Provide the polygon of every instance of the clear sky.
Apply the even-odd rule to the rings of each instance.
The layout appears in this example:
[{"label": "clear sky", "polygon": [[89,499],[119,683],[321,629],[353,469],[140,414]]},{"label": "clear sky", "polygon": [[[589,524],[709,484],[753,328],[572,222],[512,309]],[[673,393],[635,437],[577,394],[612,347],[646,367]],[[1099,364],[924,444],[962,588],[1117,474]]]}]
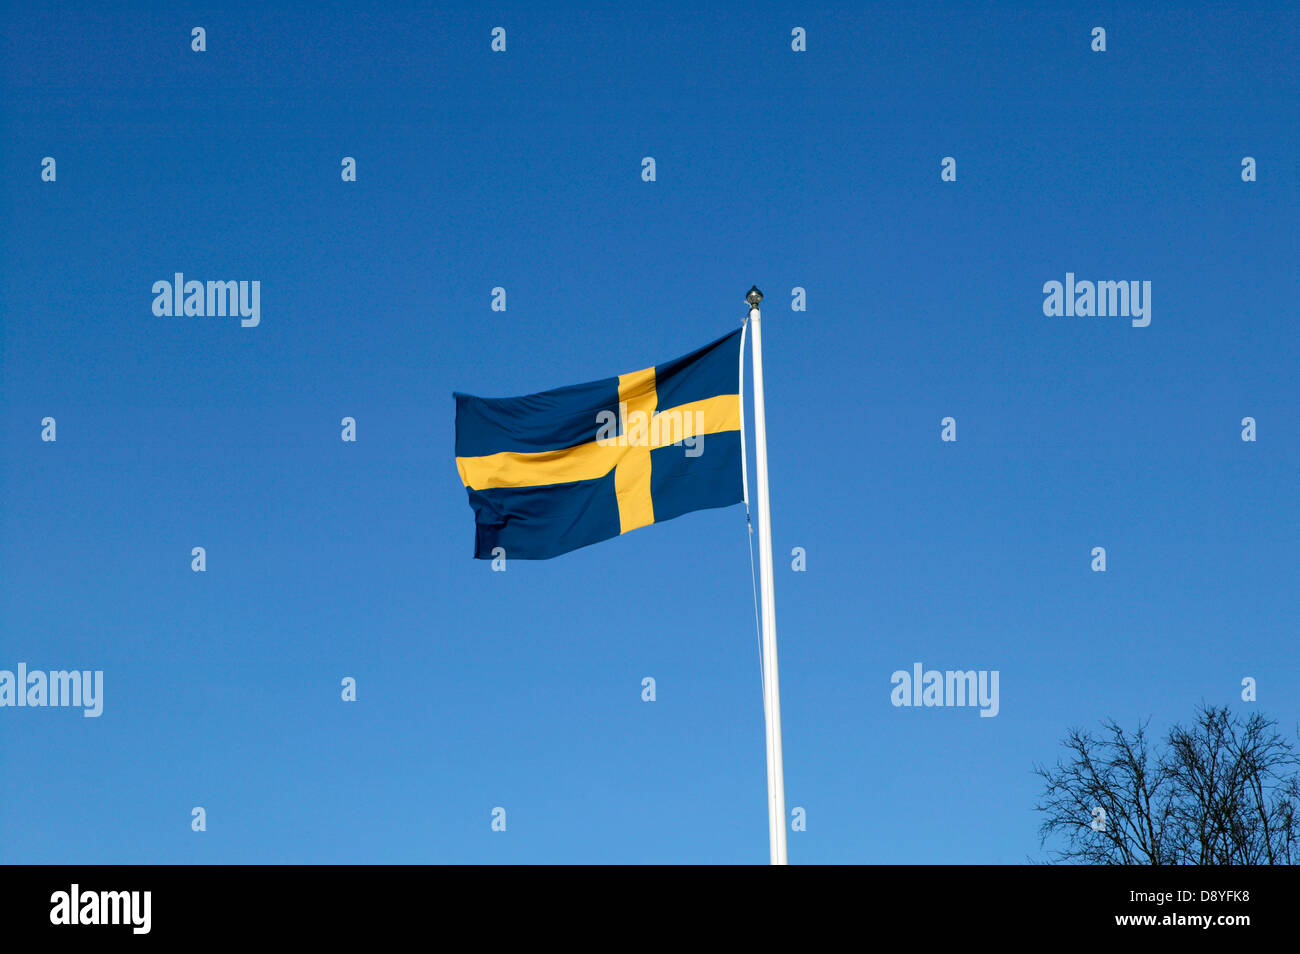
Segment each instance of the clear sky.
[{"label": "clear sky", "polygon": [[[1300,17],[1293,7],[993,4],[643,6],[343,7],[47,5],[7,4],[2,35],[0,668],[104,670],[103,716],[62,709],[0,708],[0,861],[19,862],[766,862],[763,718],[743,508],[700,512],[542,563],[473,561],[473,519],[453,461],[453,390],[501,397],[616,375],[682,355],[739,325],[750,283],[762,287],[787,802],[806,811],[807,831],[790,833],[791,862],[1018,862],[1038,857],[1035,763],[1055,760],[1069,726],[1185,720],[1201,700],[1242,708],[1241,679],[1258,680],[1258,708],[1292,730],[1300,718],[1297,265]],[[1000,672],[999,710],[893,707],[891,674],[917,664]],[[179,271],[189,279],[261,281],[261,320],[154,316],[152,286]],[[1043,284],[1076,279],[1151,281],[1151,319],[1045,316]],[[356,158],[357,182],[341,181],[341,157]],[[191,51],[191,27],[205,27],[207,52]],[[507,28],[506,52],[489,50],[494,26]],[[356,418],[357,442],[340,440],[342,417]],[[956,158],[957,181],[940,181],[943,156]],[[957,442],[939,440],[945,416],[956,418]],[[206,548],[207,572],[191,572],[194,546]]]}]

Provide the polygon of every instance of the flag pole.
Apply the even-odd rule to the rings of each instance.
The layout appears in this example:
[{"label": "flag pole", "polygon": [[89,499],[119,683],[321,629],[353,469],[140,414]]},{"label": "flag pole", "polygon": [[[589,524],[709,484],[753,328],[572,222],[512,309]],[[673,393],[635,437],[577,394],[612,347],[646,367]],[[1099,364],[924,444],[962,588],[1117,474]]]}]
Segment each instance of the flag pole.
[{"label": "flag pole", "polygon": [[757,504],[759,515],[763,684],[767,750],[770,862],[774,865],[788,864],[787,850],[779,688],[774,601],[773,562],[770,514],[761,341],[761,316],[759,306],[764,295],[754,285],[746,296],[752,328],[752,354]]}]

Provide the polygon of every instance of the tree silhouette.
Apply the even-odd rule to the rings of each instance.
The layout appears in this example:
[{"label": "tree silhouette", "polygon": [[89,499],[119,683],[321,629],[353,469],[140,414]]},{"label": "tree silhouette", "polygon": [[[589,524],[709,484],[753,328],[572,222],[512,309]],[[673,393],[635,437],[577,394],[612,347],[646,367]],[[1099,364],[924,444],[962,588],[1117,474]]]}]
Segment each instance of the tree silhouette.
[{"label": "tree silhouette", "polygon": [[1153,751],[1145,722],[1130,734],[1111,719],[1103,723],[1101,735],[1073,728],[1063,742],[1069,755],[1050,769],[1039,765],[1034,770],[1045,786],[1037,811],[1045,815],[1039,829],[1043,846],[1053,840],[1052,861],[1095,864],[1154,865],[1186,864],[1219,865],[1291,864],[1300,859],[1300,757],[1289,740],[1275,732],[1277,722],[1255,713],[1244,719],[1224,707],[1200,706],[1190,727],[1174,725],[1158,752]]}]

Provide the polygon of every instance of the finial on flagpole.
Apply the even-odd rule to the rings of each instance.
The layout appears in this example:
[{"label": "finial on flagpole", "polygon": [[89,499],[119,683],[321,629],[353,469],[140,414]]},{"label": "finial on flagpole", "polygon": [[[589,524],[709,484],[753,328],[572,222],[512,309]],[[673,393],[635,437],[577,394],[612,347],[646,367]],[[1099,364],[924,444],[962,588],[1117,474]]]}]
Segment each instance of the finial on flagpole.
[{"label": "finial on flagpole", "polygon": [[752,309],[757,309],[763,298],[763,293],[755,286],[751,287],[746,296],[746,300]]}]

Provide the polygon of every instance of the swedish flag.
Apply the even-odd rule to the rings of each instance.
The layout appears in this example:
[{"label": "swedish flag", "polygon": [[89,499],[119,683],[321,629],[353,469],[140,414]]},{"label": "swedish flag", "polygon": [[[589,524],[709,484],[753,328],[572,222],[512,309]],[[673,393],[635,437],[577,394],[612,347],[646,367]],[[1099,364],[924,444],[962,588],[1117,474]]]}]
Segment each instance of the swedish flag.
[{"label": "swedish flag", "polygon": [[732,505],[742,500],[739,368],[740,329],[683,357],[640,371],[520,397],[492,399],[456,393],[456,463],[476,520],[475,558],[492,559],[494,548],[502,547],[507,558],[545,559],[692,511]]}]

